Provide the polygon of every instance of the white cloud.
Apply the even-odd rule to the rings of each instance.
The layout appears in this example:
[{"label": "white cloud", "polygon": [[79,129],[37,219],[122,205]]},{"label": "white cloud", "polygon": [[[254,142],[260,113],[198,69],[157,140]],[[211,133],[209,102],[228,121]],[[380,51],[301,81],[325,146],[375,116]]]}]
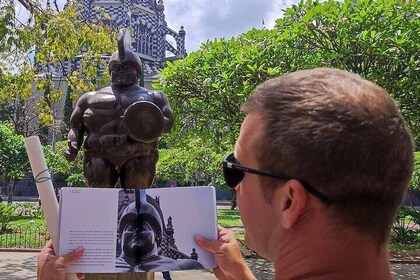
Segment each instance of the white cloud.
[{"label": "white cloud", "polygon": [[282,10],[298,0],[285,0],[281,1],[269,0],[262,1],[246,0],[165,0],[165,15],[169,26],[175,30],[179,30],[180,26],[184,26],[186,33],[186,48],[188,53],[197,50],[202,42],[208,39],[221,38],[221,37],[228,38],[247,31],[252,28],[262,28],[262,18],[267,28],[271,28],[275,25],[275,20],[281,16]]},{"label": "white cloud", "polygon": [[280,1],[274,1],[272,7],[272,9],[268,12],[266,17],[265,19],[266,27],[270,29],[274,27],[275,23],[276,20],[280,18],[283,14],[283,10],[297,3],[299,1],[293,0],[284,0]]}]

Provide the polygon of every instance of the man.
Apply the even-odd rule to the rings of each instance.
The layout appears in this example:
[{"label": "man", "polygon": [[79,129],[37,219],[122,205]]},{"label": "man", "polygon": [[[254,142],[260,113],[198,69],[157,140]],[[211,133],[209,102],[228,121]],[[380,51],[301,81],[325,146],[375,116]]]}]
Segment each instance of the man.
[{"label": "man", "polygon": [[[412,173],[413,163],[413,142],[396,105],[385,90],[358,76],[341,70],[323,68],[296,72],[283,77],[267,81],[257,88],[242,108],[246,115],[234,152],[224,160],[224,173],[226,181],[237,193],[237,200],[245,230],[245,242],[262,256],[274,262],[276,279],[373,279],[383,280],[392,279],[389,265],[388,244],[394,217],[405,193]],[[214,272],[218,279],[255,279],[244,262],[232,233],[220,227],[218,240],[209,240],[201,236],[196,237],[197,243],[215,254],[218,265]]]},{"label": "man", "polygon": [[153,205],[142,199],[139,208],[137,202],[132,202],[124,211],[119,224],[119,230],[121,241],[121,253],[116,262],[116,270],[119,272],[132,272],[130,271],[143,272],[168,271],[204,268],[200,262],[190,259],[179,259],[175,260],[164,256],[158,255],[158,251],[163,237],[163,222],[159,213]]},{"label": "man", "polygon": [[[111,77],[111,85],[94,92],[87,92],[80,97],[71,116],[71,129],[68,135],[69,146],[66,155],[67,160],[73,161],[84,142],[85,155],[84,164],[84,174],[89,187],[114,187],[119,178],[122,188],[146,188],[151,186],[155,173],[155,168],[158,157],[157,144],[158,138],[162,132],[168,132],[173,124],[173,116],[167,98],[161,91],[149,91],[137,85],[142,71],[142,64],[137,54],[129,49],[129,43],[124,46],[124,42],[130,42],[127,32],[123,30],[118,41],[118,51],[111,56],[109,66]],[[84,141],[84,133],[88,134]]]},{"label": "man", "polygon": [[[78,262],[82,257],[84,252],[84,248],[79,246],[74,250],[65,255],[59,257],[55,254],[51,240],[49,240],[38,255],[37,272],[37,280],[63,280],[66,278],[67,268],[69,265]],[[76,275],[78,279],[84,279],[84,273],[77,273]]]}]

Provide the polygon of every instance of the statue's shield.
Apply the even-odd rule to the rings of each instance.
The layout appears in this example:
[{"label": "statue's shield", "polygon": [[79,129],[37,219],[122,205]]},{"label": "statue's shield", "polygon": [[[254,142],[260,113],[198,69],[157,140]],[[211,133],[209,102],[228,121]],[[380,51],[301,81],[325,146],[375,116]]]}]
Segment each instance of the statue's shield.
[{"label": "statue's shield", "polygon": [[163,130],[164,124],[164,119],[162,111],[154,103],[147,101],[139,101],[134,103],[128,107],[124,114],[123,121],[124,127],[126,132],[131,139],[138,141],[148,143],[152,142],[158,138],[161,134]]}]

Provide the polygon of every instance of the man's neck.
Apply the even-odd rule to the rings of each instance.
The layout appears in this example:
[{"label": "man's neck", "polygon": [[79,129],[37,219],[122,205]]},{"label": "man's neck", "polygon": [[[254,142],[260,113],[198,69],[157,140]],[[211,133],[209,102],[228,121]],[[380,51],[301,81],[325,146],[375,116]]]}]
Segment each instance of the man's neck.
[{"label": "man's neck", "polygon": [[365,238],[357,238],[353,233],[348,236],[328,234],[324,235],[318,235],[299,244],[298,240],[290,241],[289,245],[284,246],[281,251],[277,254],[274,260],[276,280],[286,280],[299,279],[322,280],[332,279],[343,280],[365,279],[374,280],[392,280],[389,264],[388,250],[385,245],[380,249],[371,241]]},{"label": "man's neck", "polygon": [[118,94],[122,93],[126,91],[128,91],[134,87],[135,86],[139,86],[136,84],[131,84],[133,85],[121,86],[117,86],[111,85],[112,90],[113,92]]}]

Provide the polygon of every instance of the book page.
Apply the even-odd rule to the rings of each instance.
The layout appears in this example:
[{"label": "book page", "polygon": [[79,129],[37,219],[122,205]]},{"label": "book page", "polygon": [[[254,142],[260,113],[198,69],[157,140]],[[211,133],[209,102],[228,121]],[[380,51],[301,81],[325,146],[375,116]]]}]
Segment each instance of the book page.
[{"label": "book page", "polygon": [[115,262],[117,231],[117,196],[118,190],[113,189],[73,188],[62,188],[60,198],[60,221],[59,244],[59,255],[65,254],[79,246],[83,246],[85,251],[83,256],[79,263],[68,266],[68,272],[115,272]]},{"label": "book page", "polygon": [[195,242],[195,235],[199,234],[211,239],[217,240],[217,223],[216,200],[215,191],[214,187],[206,186],[198,187],[184,187],[147,189],[146,193],[154,198],[158,197],[166,225],[167,229],[169,217],[171,221],[171,226],[173,233],[173,241],[178,251],[183,253],[191,257],[193,253],[197,259],[204,267],[209,268],[217,267],[215,261],[213,254],[199,247]]},{"label": "book page", "polygon": [[211,268],[216,266],[214,255],[199,247],[195,242],[195,235],[200,234],[212,239],[217,239],[217,221],[215,191],[213,187],[178,187],[175,188],[141,189],[136,190],[118,189],[83,188],[63,188],[60,203],[60,224],[59,255],[64,254],[79,246],[83,246],[86,250],[84,256],[79,263],[69,266],[69,272],[105,273],[150,272]]}]

